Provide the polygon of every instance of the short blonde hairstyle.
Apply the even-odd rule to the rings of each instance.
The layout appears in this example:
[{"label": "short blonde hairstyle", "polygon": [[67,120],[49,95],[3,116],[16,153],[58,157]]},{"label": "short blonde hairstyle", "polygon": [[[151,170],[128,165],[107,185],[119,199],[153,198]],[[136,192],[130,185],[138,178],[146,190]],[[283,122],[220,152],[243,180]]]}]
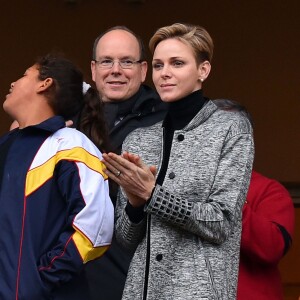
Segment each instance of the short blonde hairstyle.
[{"label": "short blonde hairstyle", "polygon": [[212,38],[209,34],[203,27],[195,25],[179,23],[174,23],[173,25],[162,27],[157,30],[150,40],[149,45],[150,50],[153,55],[156,47],[161,41],[172,38],[178,39],[180,41],[191,47],[194,53],[196,60],[199,64],[207,60],[207,61],[211,62],[213,54],[213,49],[214,47]]}]

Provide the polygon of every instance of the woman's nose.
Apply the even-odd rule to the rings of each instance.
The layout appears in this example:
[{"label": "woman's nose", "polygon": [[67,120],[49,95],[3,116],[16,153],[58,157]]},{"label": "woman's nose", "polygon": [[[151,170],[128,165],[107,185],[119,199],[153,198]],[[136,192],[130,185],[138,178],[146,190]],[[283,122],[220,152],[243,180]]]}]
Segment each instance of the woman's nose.
[{"label": "woman's nose", "polygon": [[163,77],[170,77],[171,76],[169,67],[168,66],[164,66],[162,70],[161,75]]}]

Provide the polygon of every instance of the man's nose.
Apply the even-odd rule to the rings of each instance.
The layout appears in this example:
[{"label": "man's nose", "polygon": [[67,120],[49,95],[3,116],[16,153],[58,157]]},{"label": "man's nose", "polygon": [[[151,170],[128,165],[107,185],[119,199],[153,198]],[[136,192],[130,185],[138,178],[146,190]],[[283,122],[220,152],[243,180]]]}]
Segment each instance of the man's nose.
[{"label": "man's nose", "polygon": [[118,60],[114,60],[113,63],[113,67],[112,65],[111,71],[114,73],[120,73],[121,69],[122,69]]}]

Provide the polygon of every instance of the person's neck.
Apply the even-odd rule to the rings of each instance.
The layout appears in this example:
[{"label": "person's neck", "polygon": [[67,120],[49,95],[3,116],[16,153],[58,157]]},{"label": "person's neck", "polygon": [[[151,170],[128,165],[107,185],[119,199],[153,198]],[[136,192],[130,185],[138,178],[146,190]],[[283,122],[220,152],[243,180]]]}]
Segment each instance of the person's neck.
[{"label": "person's neck", "polygon": [[41,123],[54,116],[55,116],[54,112],[52,110],[48,111],[44,111],[46,110],[42,111],[37,111],[33,113],[28,116],[21,116],[16,118],[16,120],[19,124],[19,128],[22,129],[29,126],[33,126]]},{"label": "person's neck", "polygon": [[202,90],[197,90],[185,97],[177,101],[170,103],[169,108],[168,114],[167,116],[168,120],[174,129],[181,129],[187,125],[195,116],[201,109],[208,99],[203,96]]}]

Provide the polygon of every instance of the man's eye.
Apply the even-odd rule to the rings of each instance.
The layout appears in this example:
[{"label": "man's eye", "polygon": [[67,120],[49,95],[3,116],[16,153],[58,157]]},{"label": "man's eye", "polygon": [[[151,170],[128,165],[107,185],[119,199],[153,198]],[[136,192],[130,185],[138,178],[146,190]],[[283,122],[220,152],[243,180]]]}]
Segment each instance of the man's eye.
[{"label": "man's eye", "polygon": [[102,65],[108,65],[112,64],[112,60],[108,59],[104,59],[106,60],[101,60],[100,63]]},{"label": "man's eye", "polygon": [[133,65],[133,61],[131,60],[122,60],[121,63],[121,65],[128,66],[129,66]]}]

